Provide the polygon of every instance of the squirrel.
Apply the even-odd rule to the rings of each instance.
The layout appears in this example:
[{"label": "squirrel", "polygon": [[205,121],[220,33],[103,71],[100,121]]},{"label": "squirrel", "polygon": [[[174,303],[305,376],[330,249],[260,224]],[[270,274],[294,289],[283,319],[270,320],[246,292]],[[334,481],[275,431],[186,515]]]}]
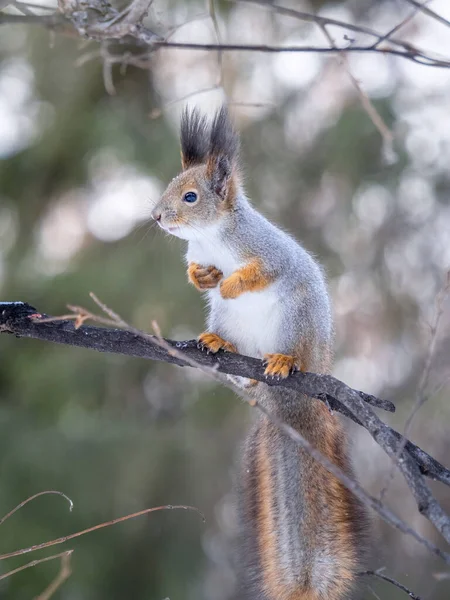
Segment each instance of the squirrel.
[{"label": "squirrel", "polygon": [[[239,165],[239,137],[224,105],[210,121],[197,110],[184,109],[180,131],[182,172],[172,180],[152,211],[152,217],[164,231],[187,241],[188,280],[201,292],[206,292],[209,311],[207,330],[198,337],[199,347],[212,353],[220,351],[236,352],[264,360],[266,377],[286,378],[295,370],[329,374],[332,363],[333,326],[328,292],[322,269],[312,256],[289,235],[270,222],[252,206],[244,193]],[[250,600],[340,600],[349,597],[364,553],[368,519],[363,504],[320,464],[281,431],[264,415],[259,415],[245,442],[239,477],[238,509],[240,536],[239,579],[239,598]],[[344,472],[353,476],[346,436],[339,420],[322,401],[303,396],[292,390],[250,380],[245,384],[245,390],[270,412],[295,429]]]}]

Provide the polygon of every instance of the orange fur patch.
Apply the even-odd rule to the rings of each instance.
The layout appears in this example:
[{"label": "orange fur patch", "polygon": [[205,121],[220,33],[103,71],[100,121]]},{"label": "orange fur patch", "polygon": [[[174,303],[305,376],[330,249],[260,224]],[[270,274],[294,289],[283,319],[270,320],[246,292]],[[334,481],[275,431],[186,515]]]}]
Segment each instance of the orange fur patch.
[{"label": "orange fur patch", "polygon": [[[335,523],[337,532],[336,547],[339,553],[339,584],[336,598],[340,598],[347,590],[351,582],[354,578],[353,571],[357,559],[352,535],[351,508],[352,495],[342,483],[322,467],[321,469],[327,479],[328,499],[331,515],[330,519]],[[323,404],[319,404],[325,426],[325,434],[323,438],[323,449],[320,450],[342,469],[346,467],[344,458],[346,450],[344,445],[346,441],[336,416],[331,415],[328,408]]]},{"label": "orange fur patch", "polygon": [[298,589],[283,592],[283,595],[278,597],[281,600],[323,600],[323,596],[319,594],[314,590],[309,589],[308,591],[303,588],[296,588]]},{"label": "orange fur patch", "polygon": [[[351,493],[338,480],[316,461],[312,461],[303,476],[307,478],[309,482],[305,490],[305,505],[310,507],[310,515],[304,535],[320,547],[322,542],[321,537],[317,535],[317,524],[324,518],[321,506],[325,500],[329,513],[327,519],[334,529],[333,539],[329,550],[335,558],[335,570],[333,586],[328,592],[327,600],[341,600],[346,597],[354,579],[354,572],[358,558],[356,554],[352,529],[352,505]],[[311,399],[313,412],[310,418],[316,423],[315,429],[302,434],[308,433],[307,438],[319,451],[340,468],[347,472],[345,438],[338,419],[330,413],[329,409],[322,403]]]},{"label": "orange fur patch", "polygon": [[235,346],[229,342],[225,340],[216,334],[208,332],[203,332],[198,338],[198,344],[204,349],[212,353],[216,353],[220,350],[231,352],[237,352]]},{"label": "orange fur patch", "polygon": [[276,530],[274,519],[274,510],[272,494],[273,490],[273,479],[271,471],[271,465],[267,446],[269,443],[267,428],[267,421],[263,420],[258,433],[258,449],[257,464],[259,488],[257,492],[257,496],[259,501],[259,510],[257,526],[258,530],[258,541],[264,586],[269,593],[270,598],[279,598],[279,585],[280,579]]},{"label": "orange fur patch", "polygon": [[215,288],[223,277],[223,273],[212,265],[204,267],[196,263],[190,263],[187,272],[189,281],[200,291],[207,289]]},{"label": "orange fur patch", "polygon": [[221,282],[220,287],[221,296],[225,299],[233,299],[238,297],[245,292],[251,292],[260,291],[266,288],[272,283],[273,279],[263,272],[262,261],[259,259],[255,259],[233,273]]}]

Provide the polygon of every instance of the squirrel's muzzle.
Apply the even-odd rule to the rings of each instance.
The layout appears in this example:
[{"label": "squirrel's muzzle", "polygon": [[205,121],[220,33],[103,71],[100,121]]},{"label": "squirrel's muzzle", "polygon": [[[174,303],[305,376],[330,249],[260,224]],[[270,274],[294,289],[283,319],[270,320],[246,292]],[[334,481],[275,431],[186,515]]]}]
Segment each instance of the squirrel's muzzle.
[{"label": "squirrel's muzzle", "polygon": [[162,213],[158,210],[153,210],[151,214],[151,217],[157,222],[159,222],[161,219]]}]

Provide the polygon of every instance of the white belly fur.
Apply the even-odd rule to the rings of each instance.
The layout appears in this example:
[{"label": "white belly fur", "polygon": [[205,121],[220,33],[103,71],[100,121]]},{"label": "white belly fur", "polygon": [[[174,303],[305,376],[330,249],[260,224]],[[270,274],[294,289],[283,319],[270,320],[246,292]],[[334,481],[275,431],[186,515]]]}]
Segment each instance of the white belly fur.
[{"label": "white belly fur", "polygon": [[[261,291],[257,292],[247,292],[235,299],[223,299],[218,288],[208,291],[208,298],[211,312],[218,317],[214,319],[220,324],[220,331],[214,331],[235,345],[240,353],[260,358],[266,353],[277,352],[277,341],[280,324],[280,308],[275,289],[276,283]],[[224,251],[223,245],[219,244],[202,243],[197,241],[190,241],[186,258],[188,262],[196,262],[204,266],[213,265],[222,271],[225,278],[245,264],[239,261],[228,251]]]},{"label": "white belly fur", "polygon": [[246,292],[236,299],[222,299],[218,288],[209,292],[211,310],[216,311],[219,316],[218,321],[222,325],[220,334],[235,345],[239,353],[259,358],[268,353],[276,352],[280,318],[279,301],[274,289],[275,284],[262,291],[258,292]]}]

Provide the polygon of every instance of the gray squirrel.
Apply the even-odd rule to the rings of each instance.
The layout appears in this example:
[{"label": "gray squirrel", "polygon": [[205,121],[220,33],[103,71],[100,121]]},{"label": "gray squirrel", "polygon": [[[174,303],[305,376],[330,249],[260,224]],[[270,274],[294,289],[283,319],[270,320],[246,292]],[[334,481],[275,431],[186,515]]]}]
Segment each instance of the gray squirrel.
[{"label": "gray squirrel", "polygon": [[[286,378],[296,369],[318,373],[329,373],[332,365],[333,328],[329,297],[322,269],[309,253],[290,236],[270,222],[252,207],[244,193],[239,167],[239,138],[230,120],[227,109],[223,106],[210,122],[196,110],[184,110],[181,122],[182,172],[172,180],[151,213],[162,230],[187,241],[188,280],[199,290],[205,292],[209,309],[207,330],[198,337],[200,347],[212,353],[220,351],[236,352],[264,360],[266,377]],[[245,441],[239,479],[239,523],[240,527],[239,598],[250,600],[339,600],[348,598],[363,556],[368,522],[364,507],[339,481],[283,433],[266,416],[260,415]],[[345,434],[338,418],[320,401],[302,396],[292,390],[249,381],[245,390],[267,409],[295,429],[325,456],[349,475],[353,475]]]}]

